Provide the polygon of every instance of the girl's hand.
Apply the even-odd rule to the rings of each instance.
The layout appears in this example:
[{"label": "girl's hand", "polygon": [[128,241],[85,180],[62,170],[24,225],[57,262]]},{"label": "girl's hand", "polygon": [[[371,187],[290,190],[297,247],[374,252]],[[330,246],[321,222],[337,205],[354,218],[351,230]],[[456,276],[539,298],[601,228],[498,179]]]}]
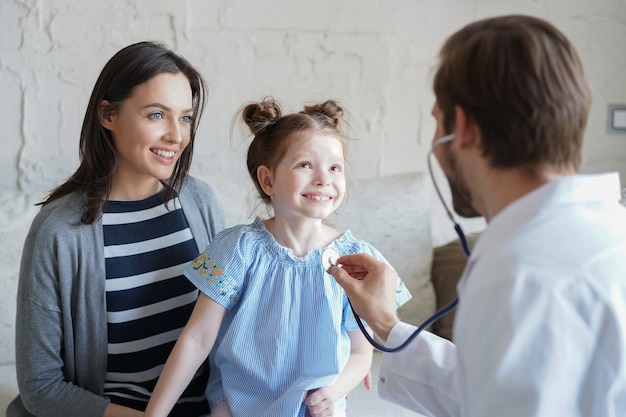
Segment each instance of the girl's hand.
[{"label": "girl's hand", "polygon": [[306,417],[332,417],[334,414],[335,400],[330,394],[330,389],[327,387],[323,387],[317,389],[308,391],[305,396],[304,402],[307,406]]}]

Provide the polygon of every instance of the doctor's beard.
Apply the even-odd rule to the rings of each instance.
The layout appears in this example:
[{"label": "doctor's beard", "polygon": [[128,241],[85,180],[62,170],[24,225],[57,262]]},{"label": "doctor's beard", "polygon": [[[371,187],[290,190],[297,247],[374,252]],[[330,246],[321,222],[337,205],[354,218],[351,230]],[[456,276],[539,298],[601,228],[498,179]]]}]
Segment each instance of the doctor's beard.
[{"label": "doctor's beard", "polygon": [[472,200],[470,190],[461,176],[456,157],[450,150],[448,146],[445,150],[445,157],[449,171],[446,175],[451,191],[453,210],[460,216],[466,218],[471,218],[482,217],[482,215],[472,206],[471,201]]}]

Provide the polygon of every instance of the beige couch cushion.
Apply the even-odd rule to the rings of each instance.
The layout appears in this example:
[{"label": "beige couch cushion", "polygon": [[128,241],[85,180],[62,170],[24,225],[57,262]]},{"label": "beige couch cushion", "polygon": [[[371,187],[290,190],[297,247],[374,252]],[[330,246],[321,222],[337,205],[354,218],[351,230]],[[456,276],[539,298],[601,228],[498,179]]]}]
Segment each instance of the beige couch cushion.
[{"label": "beige couch cushion", "polygon": [[[458,239],[449,243],[435,248],[433,254],[433,259],[431,271],[431,278],[436,296],[436,308],[441,309],[455,298],[457,294],[456,287],[465,267],[467,258]],[[452,331],[455,314],[454,310],[434,323],[431,327],[432,332],[450,340],[452,339]],[[470,248],[473,246],[479,234],[473,234],[466,237]]]},{"label": "beige couch cushion", "polygon": [[422,320],[434,312],[435,304],[435,297],[430,277],[430,270],[432,258],[432,244],[430,229],[430,214],[433,189],[428,175],[421,173],[404,174],[351,181],[348,185],[348,194],[343,207],[339,209],[335,220],[340,227],[349,228],[356,237],[369,242],[379,250],[396,270],[412,294],[414,298],[399,309],[399,315],[402,320],[414,324],[420,324]]}]

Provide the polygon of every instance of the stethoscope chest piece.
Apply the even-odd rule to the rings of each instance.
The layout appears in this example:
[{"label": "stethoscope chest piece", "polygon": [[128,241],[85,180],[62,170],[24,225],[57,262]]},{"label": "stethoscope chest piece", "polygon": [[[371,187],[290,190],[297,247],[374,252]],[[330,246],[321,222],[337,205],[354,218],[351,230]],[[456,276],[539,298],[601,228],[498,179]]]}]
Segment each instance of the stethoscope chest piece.
[{"label": "stethoscope chest piece", "polygon": [[335,250],[331,249],[327,249],[322,253],[321,262],[324,270],[328,273],[329,273],[331,267],[337,265],[337,260],[339,257],[338,253]]}]

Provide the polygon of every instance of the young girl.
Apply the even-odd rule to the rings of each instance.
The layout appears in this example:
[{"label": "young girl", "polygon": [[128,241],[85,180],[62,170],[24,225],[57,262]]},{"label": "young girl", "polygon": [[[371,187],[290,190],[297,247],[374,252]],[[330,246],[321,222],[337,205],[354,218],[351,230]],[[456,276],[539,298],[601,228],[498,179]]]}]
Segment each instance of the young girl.
[{"label": "young girl", "polygon": [[[198,292],[182,274],[183,270],[224,226],[224,213],[211,186],[188,176],[195,135],[206,94],[202,77],[185,59],[157,43],[141,42],[122,48],[107,62],[96,82],[85,113],[79,144],[81,163],[75,173],[47,197],[32,224],[24,245],[18,286],[16,330],[16,365],[20,394],[9,406],[6,416],[127,417],[142,415],[162,367],[192,311]],[[202,416],[210,413],[204,394],[209,369],[202,369],[193,379],[172,412],[173,416]]]},{"label": "young girl", "polygon": [[[345,415],[345,397],[367,374],[371,365],[372,349],[358,328],[344,292],[322,265],[322,254],[329,248],[341,255],[364,252],[383,260],[382,255],[370,245],[353,237],[349,231],[342,233],[323,222],[341,205],[346,189],[344,170],[344,138],[338,129],[343,110],[332,101],[304,108],[303,112],[282,116],[280,106],[270,98],[243,108],[243,119],[255,136],[248,150],[248,170],[262,200],[272,206],[274,217],[224,230],[185,271],[185,275],[202,291],[193,313],[164,368],[146,412],[147,417],[166,416],[198,367],[210,352],[211,373],[206,393],[214,416],[305,416]],[[411,296],[399,281],[399,304],[406,302]]]}]

